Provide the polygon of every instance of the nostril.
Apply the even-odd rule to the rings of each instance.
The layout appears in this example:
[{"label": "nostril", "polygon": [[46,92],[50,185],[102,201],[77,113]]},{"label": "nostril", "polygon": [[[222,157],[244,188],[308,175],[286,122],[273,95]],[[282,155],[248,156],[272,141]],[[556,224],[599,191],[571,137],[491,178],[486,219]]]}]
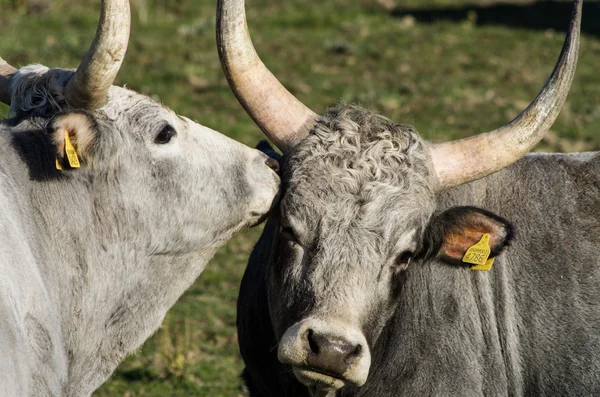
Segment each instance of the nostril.
[{"label": "nostril", "polygon": [[319,347],[317,343],[314,338],[314,331],[311,329],[310,328],[307,332],[307,338],[311,351],[315,354],[319,354]]},{"label": "nostril", "polygon": [[362,345],[358,344],[354,350],[350,355],[351,356],[355,356],[357,357],[361,355],[362,351],[363,350]]},{"label": "nostril", "polygon": [[279,162],[276,160],[272,158],[268,158],[265,162],[267,166],[273,170],[277,173],[279,173],[280,169]]}]

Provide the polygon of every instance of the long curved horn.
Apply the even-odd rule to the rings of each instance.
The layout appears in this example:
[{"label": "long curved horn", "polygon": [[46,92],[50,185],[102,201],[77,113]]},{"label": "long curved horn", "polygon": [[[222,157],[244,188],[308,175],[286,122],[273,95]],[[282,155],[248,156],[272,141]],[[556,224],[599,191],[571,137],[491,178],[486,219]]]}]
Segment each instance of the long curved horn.
[{"label": "long curved horn", "polygon": [[429,151],[434,175],[439,183],[438,188],[443,189],[476,180],[498,171],[516,161],[530,151],[543,137],[551,127],[561,111],[574,77],[578,56],[582,10],[582,0],[575,0],[571,21],[561,54],[552,74],[544,87],[532,103],[510,123],[493,131],[450,142],[431,145]]},{"label": "long curved horn", "polygon": [[65,89],[65,98],[68,104],[73,107],[91,110],[101,108],[106,102],[107,94],[118,72],[126,52],[129,38],[130,26],[130,6],[128,0],[102,0],[102,7],[100,19],[94,40],[84,59],[68,83]]},{"label": "long curved horn", "polygon": [[11,95],[10,84],[12,75],[16,72],[16,69],[9,64],[0,57],[0,101],[10,106],[11,100]]},{"label": "long curved horn", "polygon": [[317,115],[298,100],[277,80],[261,61],[254,48],[249,34],[247,25],[244,0],[219,0],[217,8],[217,44],[222,67],[231,88],[242,105],[260,128],[282,152],[286,152],[305,136]]}]

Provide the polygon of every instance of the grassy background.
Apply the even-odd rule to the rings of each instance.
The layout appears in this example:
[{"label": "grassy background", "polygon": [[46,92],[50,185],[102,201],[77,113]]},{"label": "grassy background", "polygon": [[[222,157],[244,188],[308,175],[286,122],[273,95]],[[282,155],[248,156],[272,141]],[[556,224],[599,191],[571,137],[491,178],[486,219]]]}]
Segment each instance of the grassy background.
[{"label": "grassy background", "polygon": [[[415,125],[426,139],[437,141],[466,136],[498,127],[511,119],[533,99],[549,75],[560,50],[570,12],[570,3],[475,0],[248,0],[248,17],[255,44],[267,65],[294,94],[319,113],[342,100],[378,110],[394,120]],[[242,364],[238,356],[235,326],[235,304],[238,286],[249,252],[260,231],[256,228],[233,239],[212,261],[203,275],[170,311],[160,331],[122,365],[112,378],[95,396],[237,396],[242,394],[238,377]],[[214,42],[215,0],[132,0],[134,18],[129,51],[116,83],[157,98],[177,112],[252,146],[262,135],[234,99],[221,72]],[[52,0],[0,0],[0,55],[15,66],[38,62],[53,67],[76,67],[94,35],[100,1]],[[556,125],[536,150],[569,151],[600,150],[600,2],[586,1],[580,63],[572,92]],[[7,107],[0,104],[0,117],[6,116]]]}]

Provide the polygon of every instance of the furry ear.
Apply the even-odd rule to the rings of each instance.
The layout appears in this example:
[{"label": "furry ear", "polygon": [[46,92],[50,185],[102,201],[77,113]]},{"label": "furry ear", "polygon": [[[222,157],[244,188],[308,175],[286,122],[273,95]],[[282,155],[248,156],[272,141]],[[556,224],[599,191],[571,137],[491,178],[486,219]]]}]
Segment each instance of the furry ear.
[{"label": "furry ear", "polygon": [[509,244],[513,237],[513,227],[507,220],[487,211],[473,207],[453,207],[434,217],[429,224],[425,236],[426,256],[435,256],[449,263],[463,266],[470,265],[461,261],[468,249],[479,242],[485,234],[489,234],[489,246],[491,250],[489,258],[495,257]]},{"label": "furry ear", "polygon": [[281,162],[282,155],[277,152],[266,140],[261,140],[256,146],[255,148],[260,151],[264,153],[271,158],[279,162]]},{"label": "furry ear", "polygon": [[54,145],[56,153],[57,165],[64,169],[73,168],[77,168],[68,157],[72,150],[76,151],[77,156],[76,160],[80,162],[90,158],[94,145],[98,138],[99,132],[99,128],[98,124],[91,114],[80,110],[64,113],[59,113],[51,119],[47,126],[47,131],[50,135],[52,144]]}]

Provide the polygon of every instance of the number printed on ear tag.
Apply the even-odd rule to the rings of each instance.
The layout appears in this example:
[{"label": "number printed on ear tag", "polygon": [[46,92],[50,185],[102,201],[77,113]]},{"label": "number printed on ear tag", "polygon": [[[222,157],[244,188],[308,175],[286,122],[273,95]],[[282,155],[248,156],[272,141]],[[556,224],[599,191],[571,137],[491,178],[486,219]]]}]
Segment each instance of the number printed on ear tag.
[{"label": "number printed on ear tag", "polygon": [[490,271],[495,259],[496,258],[490,258],[482,265],[474,265],[470,267],[470,270],[485,271]]},{"label": "number printed on ear tag", "polygon": [[482,237],[480,241],[469,248],[466,252],[461,262],[477,265],[485,265],[488,260],[491,250],[489,244],[490,235],[486,233]]},{"label": "number printed on ear tag", "polygon": [[65,148],[68,160],[69,163],[72,168],[78,168],[80,167],[80,163],[78,158],[77,153],[70,140],[69,134],[68,131],[65,131]]}]

